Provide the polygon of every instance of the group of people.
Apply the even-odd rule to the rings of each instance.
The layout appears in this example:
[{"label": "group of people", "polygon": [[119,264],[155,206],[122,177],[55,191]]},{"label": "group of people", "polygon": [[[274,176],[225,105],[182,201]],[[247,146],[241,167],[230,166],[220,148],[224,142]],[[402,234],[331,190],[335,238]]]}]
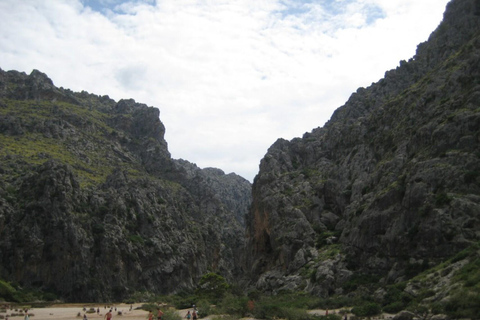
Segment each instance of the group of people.
[{"label": "group of people", "polygon": [[[117,311],[117,308],[116,307],[108,307],[109,309],[109,311],[105,314],[104,319],[111,320],[113,317],[113,313],[112,315],[113,308]],[[83,320],[88,320],[87,314],[85,313],[87,310],[85,306],[83,309],[84,313]],[[94,312],[95,310],[98,316],[99,314],[100,316],[100,308],[96,307],[98,308],[96,310],[93,308]],[[107,309],[107,306],[105,306],[105,309]],[[130,307],[130,311],[131,309],[133,307]],[[79,314],[80,316],[80,313]]]},{"label": "group of people", "polygon": [[[188,320],[197,320],[198,318],[198,313],[196,308],[194,304],[193,306],[193,310],[192,312],[188,311],[185,317]],[[107,320],[112,320],[113,316],[112,312],[113,310],[111,309],[105,314],[104,319]],[[163,311],[159,308],[157,308],[157,320],[162,320],[163,315],[164,315]],[[148,320],[154,320],[154,315],[152,311],[150,311],[147,317]],[[86,314],[84,314],[84,320],[88,320],[86,316]],[[130,311],[132,308],[131,306]],[[29,319],[24,319],[27,320]]]},{"label": "group of people", "polygon": [[196,309],[194,309],[191,314],[190,311],[188,311],[185,317],[188,320],[192,319],[193,320],[197,320],[198,316]]},{"label": "group of people", "polygon": [[[193,306],[193,310],[192,312],[188,311],[185,317],[188,320],[197,320],[198,318],[198,313],[196,308],[194,304]],[[158,307],[157,312],[157,320],[162,320],[163,315],[164,313]],[[154,316],[152,311],[150,311],[148,316],[147,317],[148,320],[154,320]],[[106,319],[109,320],[111,319]]]},{"label": "group of people", "polygon": [[[163,314],[164,314],[162,310],[159,308],[157,308],[157,320],[162,320]],[[153,313],[154,312],[150,311],[148,316],[148,320],[153,320]]]}]

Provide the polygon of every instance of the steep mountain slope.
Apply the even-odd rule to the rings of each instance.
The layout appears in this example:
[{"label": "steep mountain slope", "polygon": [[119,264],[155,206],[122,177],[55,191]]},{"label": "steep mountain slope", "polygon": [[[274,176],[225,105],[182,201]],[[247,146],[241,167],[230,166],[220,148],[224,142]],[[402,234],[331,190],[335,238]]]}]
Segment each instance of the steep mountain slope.
[{"label": "steep mountain slope", "polygon": [[226,175],[219,170],[199,168],[185,161],[171,159],[164,136],[165,129],[159,118],[159,110],[130,100],[114,101],[107,96],[101,97],[84,92],[78,93],[55,87],[50,79],[37,70],[29,74],[0,71],[0,278],[23,286],[42,289],[70,301],[117,301],[139,291],[165,294],[193,288],[200,276],[209,271],[215,271],[230,279],[238,274],[243,244],[243,219],[251,200],[251,184],[235,174]]},{"label": "steep mountain slope", "polygon": [[384,78],[367,88],[360,88],[332,117],[326,125],[291,141],[280,139],[272,145],[263,159],[253,186],[253,205],[247,217],[247,242],[246,267],[257,289],[265,291],[304,290],[324,296],[347,293],[357,287],[354,283],[368,281],[383,284],[394,283],[410,278],[422,270],[435,265],[480,240],[480,2],[472,0],[453,0],[447,7],[443,21],[427,42],[419,45],[415,57],[386,73]]}]

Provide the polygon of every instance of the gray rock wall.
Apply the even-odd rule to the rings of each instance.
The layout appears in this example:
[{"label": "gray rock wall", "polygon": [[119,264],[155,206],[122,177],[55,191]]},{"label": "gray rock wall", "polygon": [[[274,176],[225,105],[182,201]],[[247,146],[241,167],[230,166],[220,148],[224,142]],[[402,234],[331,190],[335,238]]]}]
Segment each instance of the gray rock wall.
[{"label": "gray rock wall", "polygon": [[[412,276],[413,271],[436,264],[479,240],[480,184],[480,73],[480,17],[478,13],[478,2],[454,0],[448,6],[442,23],[425,44],[419,45],[416,56],[407,62],[403,61],[398,68],[387,72],[384,78],[367,88],[359,88],[343,106],[338,109],[326,125],[291,141],[279,140],[272,145],[263,159],[253,186],[253,205],[247,217],[247,267],[257,289],[278,292],[285,290],[306,290],[325,296],[341,292],[352,275],[366,274],[375,277],[383,283],[392,283]],[[292,275],[299,275],[302,281],[292,279]]]},{"label": "gray rock wall", "polygon": [[55,86],[45,74],[35,70],[29,75],[13,71],[0,71],[0,206],[0,278],[16,283],[26,288],[35,288],[54,293],[67,301],[119,301],[136,292],[149,291],[160,295],[194,289],[199,278],[207,272],[216,271],[231,281],[241,272],[240,258],[244,244],[243,219],[251,199],[251,186],[248,181],[234,174],[227,175],[215,169],[188,169],[171,158],[164,136],[165,128],[159,118],[159,110],[130,100],[113,101],[106,96],[101,97],[84,92],[76,93]]}]

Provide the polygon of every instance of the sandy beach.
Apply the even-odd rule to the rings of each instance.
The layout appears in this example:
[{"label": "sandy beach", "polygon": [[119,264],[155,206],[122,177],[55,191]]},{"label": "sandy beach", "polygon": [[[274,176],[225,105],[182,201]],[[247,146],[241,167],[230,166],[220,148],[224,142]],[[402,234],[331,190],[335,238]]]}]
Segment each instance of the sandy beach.
[{"label": "sandy beach", "polygon": [[[131,304],[120,304],[112,306],[108,306],[96,304],[60,304],[58,305],[54,305],[44,308],[35,308],[29,309],[28,313],[34,315],[30,317],[30,320],[82,320],[85,313],[87,315],[88,320],[103,320],[106,313],[110,310],[108,307],[112,307],[113,320],[144,320],[148,318],[148,312],[144,310],[135,310],[143,304],[133,304],[130,311]],[[7,309],[7,313],[0,313],[0,316],[4,316],[8,315],[10,320],[23,320],[24,315],[12,316],[12,314],[19,313],[14,310]],[[314,315],[326,315],[326,310],[317,309],[315,310],[309,310],[308,313]],[[99,314],[95,313],[86,313],[84,309],[88,310],[91,308],[100,309]],[[186,309],[178,311],[181,317],[185,318],[187,311],[192,309]],[[383,317],[377,317],[384,319],[391,319],[392,315],[383,314]],[[338,314],[340,310],[330,310],[330,314]],[[212,318],[207,316],[201,319],[208,320]],[[350,313],[348,319],[352,316]],[[122,314],[118,315],[120,311]]]},{"label": "sandy beach", "polygon": [[[112,309],[113,319],[120,320],[118,319],[133,320],[144,320],[148,317],[148,312],[143,310],[135,310],[142,304],[134,304],[131,311],[130,308],[131,305],[123,304],[108,306],[96,304],[64,304],[60,305],[54,305],[44,308],[32,308],[27,311],[32,315],[29,320],[68,320],[82,320],[85,313],[88,319],[89,320],[99,320],[104,319],[105,314],[107,313],[110,306]],[[9,316],[9,319],[16,320],[24,319],[24,315],[12,316],[12,314],[19,313],[14,310],[7,309],[7,313],[0,313],[0,315]],[[100,309],[99,314],[95,313],[86,313],[84,307],[87,311],[91,308]],[[123,314],[119,316],[118,311]]]}]

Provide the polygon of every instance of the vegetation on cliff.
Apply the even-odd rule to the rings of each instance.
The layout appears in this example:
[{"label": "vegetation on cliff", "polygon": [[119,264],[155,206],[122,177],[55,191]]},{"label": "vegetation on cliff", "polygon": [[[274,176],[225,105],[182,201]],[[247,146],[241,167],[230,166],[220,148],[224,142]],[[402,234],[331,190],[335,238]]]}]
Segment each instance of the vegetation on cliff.
[{"label": "vegetation on cliff", "polygon": [[243,217],[250,202],[250,183],[239,176],[212,169],[201,169],[183,160],[171,159],[164,136],[165,129],[159,118],[159,110],[130,100],[113,101],[109,98],[57,88],[45,74],[35,70],[30,74],[0,70],[0,217],[0,278],[27,289],[38,289],[68,301],[106,301],[125,298],[138,292],[173,293],[182,290],[193,290],[203,274],[213,270],[230,279],[238,274],[243,243],[242,232]]}]

